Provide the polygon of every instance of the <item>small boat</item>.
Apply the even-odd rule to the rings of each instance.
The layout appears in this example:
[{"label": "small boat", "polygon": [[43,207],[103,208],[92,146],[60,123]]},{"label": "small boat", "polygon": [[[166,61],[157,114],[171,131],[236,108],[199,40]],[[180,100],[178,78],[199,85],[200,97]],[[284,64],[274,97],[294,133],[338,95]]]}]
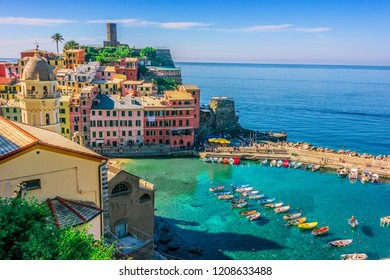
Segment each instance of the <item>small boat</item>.
[{"label": "small boat", "polygon": [[288,220],[295,219],[300,217],[302,213],[300,211],[299,213],[287,214],[283,216],[283,218],[284,220]]},{"label": "small boat", "polygon": [[240,163],[240,158],[234,158],[233,166],[234,165],[239,165]]},{"label": "small boat", "polygon": [[288,160],[284,160],[283,162],[283,166],[284,168],[288,168],[290,165],[289,161]]},{"label": "small boat", "polygon": [[268,209],[280,207],[283,205],[283,202],[279,202],[281,203],[273,203],[265,204],[265,208],[269,208]]},{"label": "small boat", "polygon": [[349,175],[349,179],[352,180],[356,180],[358,177],[358,170],[356,168],[352,168],[350,171]]},{"label": "small boat", "polygon": [[306,171],[308,169],[312,169],[314,165],[315,164],[310,163],[305,166]]},{"label": "small boat", "polygon": [[256,200],[264,198],[265,194],[260,194],[256,195],[252,195],[248,196],[248,199],[251,200]]},{"label": "small boat", "polygon": [[218,196],[218,199],[221,200],[229,200],[233,198],[235,196],[228,194],[224,195],[222,195]]},{"label": "small boat", "polygon": [[329,229],[329,226],[323,226],[325,227],[321,227],[313,230],[311,234],[314,236],[323,235],[327,233]]},{"label": "small boat", "polygon": [[276,166],[277,163],[276,160],[272,160],[270,163],[270,167],[272,167]]},{"label": "small boat", "polygon": [[232,204],[231,207],[232,208],[244,208],[248,207],[248,203],[247,202],[243,202],[243,203]]},{"label": "small boat", "polygon": [[374,183],[378,183],[379,181],[379,175],[375,173],[373,174],[372,174],[371,178],[371,182]]},{"label": "small boat", "polygon": [[249,192],[247,191],[252,191],[253,189],[253,187],[245,187],[247,188],[243,188],[235,189],[236,192],[240,193]]},{"label": "small boat", "polygon": [[365,260],[369,257],[364,253],[355,253],[353,254],[342,254],[341,257],[343,260]]},{"label": "small boat", "polygon": [[358,220],[353,217],[354,218],[352,218],[348,220],[348,224],[350,225],[350,227],[355,228],[359,225],[359,224]]},{"label": "small boat", "polygon": [[276,162],[278,163],[276,165],[279,169],[282,165],[283,167],[283,162],[280,160]]},{"label": "small boat", "polygon": [[387,217],[381,217],[380,220],[380,225],[383,226],[389,226],[390,224],[390,216],[385,216]]},{"label": "small boat", "polygon": [[296,162],[297,161],[291,161],[290,163],[290,167],[293,168],[295,168]]},{"label": "small boat", "polygon": [[281,206],[283,207],[278,207],[274,209],[274,212],[277,213],[284,213],[289,211],[290,207],[291,206]]},{"label": "small boat", "polygon": [[266,159],[265,159],[260,162],[262,166],[264,166],[268,164],[268,160]]},{"label": "small boat", "polygon": [[208,163],[212,162],[212,157],[207,158],[209,157],[204,157],[203,160],[203,162],[207,162]]},{"label": "small boat", "polygon": [[298,228],[303,230],[307,230],[315,228],[317,226],[318,222],[310,222],[308,223],[304,223],[298,224]]},{"label": "small boat", "polygon": [[246,185],[232,185],[232,187],[234,190],[244,188],[249,187],[249,184],[244,184]]},{"label": "small boat", "polygon": [[247,201],[242,198],[234,197],[233,199],[232,197],[231,203],[234,204],[238,204],[246,202]]},{"label": "small boat", "polygon": [[261,215],[261,213],[257,212],[248,216],[247,217],[248,220],[253,221],[260,219]]},{"label": "small boat", "polygon": [[257,212],[255,209],[250,210],[241,211],[238,213],[242,216],[247,216],[253,214]]},{"label": "small boat", "polygon": [[257,195],[259,192],[259,190],[253,190],[251,191],[247,191],[240,194],[244,196]]},{"label": "small boat", "polygon": [[218,158],[217,162],[221,164],[222,162],[223,164],[223,160],[220,156],[220,158]]},{"label": "small boat", "polygon": [[343,167],[339,167],[341,168],[338,168],[336,172],[338,177],[344,178],[345,177],[348,175],[348,171],[347,168]]},{"label": "small boat", "polygon": [[293,226],[298,225],[305,222],[306,221],[306,217],[302,217],[300,218],[291,220],[287,222],[286,226]]},{"label": "small boat", "polygon": [[297,162],[294,167],[295,169],[299,169],[302,165],[302,163],[301,162]]},{"label": "small boat", "polygon": [[341,257],[342,260],[365,260],[369,257],[366,254],[362,253],[356,253],[352,254],[342,254]]},{"label": "small boat", "polygon": [[257,203],[260,204],[266,204],[271,203],[275,201],[275,198],[270,198],[272,199],[267,198],[269,199],[263,199],[258,201]]},{"label": "small boat", "polygon": [[224,192],[215,192],[214,195],[218,197],[219,196],[226,195],[230,195],[231,193],[231,191],[226,191]]},{"label": "small boat", "polygon": [[320,170],[321,166],[322,165],[314,165],[312,168],[312,172],[316,172],[316,171]]},{"label": "small boat", "polygon": [[234,163],[234,159],[233,158],[229,158],[229,164],[233,165]]},{"label": "small boat", "polygon": [[364,170],[361,175],[361,179],[360,179],[362,183],[367,183],[371,181],[371,175],[372,175],[370,171],[368,170]]},{"label": "small boat", "polygon": [[229,164],[229,162],[230,162],[228,158],[224,158],[222,163],[225,164]]},{"label": "small boat", "polygon": [[212,192],[219,192],[223,190],[224,190],[224,186],[217,186],[209,188],[209,191]]},{"label": "small boat", "polygon": [[345,247],[350,245],[353,241],[352,239],[347,239],[343,240],[337,240],[329,242],[328,244],[333,246],[336,247]]}]

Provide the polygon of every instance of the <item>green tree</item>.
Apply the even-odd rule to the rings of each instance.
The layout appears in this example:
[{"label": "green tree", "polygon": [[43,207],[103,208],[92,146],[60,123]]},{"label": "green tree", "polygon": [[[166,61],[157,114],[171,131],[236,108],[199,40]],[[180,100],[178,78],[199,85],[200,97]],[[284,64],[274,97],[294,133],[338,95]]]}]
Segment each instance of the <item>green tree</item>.
[{"label": "green tree", "polygon": [[79,43],[75,42],[77,41],[71,40],[69,41],[67,41],[64,45],[63,50],[75,49],[79,48]]},{"label": "green tree", "polygon": [[57,51],[57,55],[59,53],[59,49],[58,44],[59,42],[63,42],[64,40],[63,36],[59,33],[55,33],[55,34],[51,36],[51,40],[52,38],[53,42],[56,42]]},{"label": "green tree", "polygon": [[146,57],[152,60],[154,60],[156,57],[157,53],[155,48],[150,47],[146,47],[142,49],[141,49],[140,53],[141,57]]},{"label": "green tree", "polygon": [[76,259],[99,259],[103,260],[108,259],[112,259],[114,252],[113,246],[109,247],[102,243],[104,241],[94,241],[93,236],[87,233],[87,229],[77,228],[70,228],[61,230],[56,227],[46,204],[39,204],[37,200],[33,199],[15,198],[0,198],[0,259],[46,259],[44,260],[57,259],[67,260]]},{"label": "green tree", "polygon": [[129,57],[132,55],[133,51],[128,45],[122,45],[117,48],[116,48],[115,52],[115,56],[118,58],[122,58]]}]

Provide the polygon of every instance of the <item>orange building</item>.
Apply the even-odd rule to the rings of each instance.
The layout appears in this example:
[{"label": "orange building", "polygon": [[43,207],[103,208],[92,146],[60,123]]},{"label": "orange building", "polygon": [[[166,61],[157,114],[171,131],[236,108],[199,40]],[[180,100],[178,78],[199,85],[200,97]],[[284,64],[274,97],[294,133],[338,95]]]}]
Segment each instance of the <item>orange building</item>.
[{"label": "orange building", "polygon": [[70,49],[65,51],[64,50],[65,58],[65,67],[68,68],[73,68],[81,64],[84,64],[85,60],[85,50],[83,49]]}]

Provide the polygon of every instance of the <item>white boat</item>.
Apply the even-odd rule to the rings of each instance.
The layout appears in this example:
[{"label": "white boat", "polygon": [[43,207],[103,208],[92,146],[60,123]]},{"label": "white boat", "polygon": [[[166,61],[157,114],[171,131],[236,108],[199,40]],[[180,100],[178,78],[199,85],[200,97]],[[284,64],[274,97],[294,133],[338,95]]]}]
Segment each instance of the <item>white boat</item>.
[{"label": "white boat", "polygon": [[290,164],[290,168],[295,168],[295,166],[297,162],[295,161],[291,161]]},{"label": "white boat", "polygon": [[234,159],[233,158],[229,158],[229,164],[233,165],[234,163]]},{"label": "white boat", "polygon": [[280,168],[281,167],[283,166],[283,161],[279,160],[279,162],[278,160],[276,166]]},{"label": "white boat", "polygon": [[220,159],[219,157],[217,162],[221,164],[222,162],[223,164],[223,158],[220,157]]},{"label": "white boat", "polygon": [[261,213],[257,212],[255,213],[250,215],[246,217],[248,220],[253,221],[260,219],[261,215]]},{"label": "white boat", "polygon": [[266,159],[265,159],[260,162],[262,166],[263,165],[264,166],[268,164],[268,160]]},{"label": "white boat", "polygon": [[312,172],[315,172],[321,169],[319,168],[322,166],[318,165],[314,165],[312,168]]},{"label": "white boat", "polygon": [[351,180],[355,180],[358,179],[358,170],[356,168],[352,168],[350,171],[349,175],[349,179]]},{"label": "white boat", "polygon": [[263,194],[258,194],[256,195],[252,195],[248,196],[248,199],[251,200],[256,200],[264,198],[265,195]]},{"label": "white boat", "polygon": [[257,204],[264,204],[271,203],[275,201],[275,198],[269,198],[267,199],[263,199],[257,202]]},{"label": "white boat", "polygon": [[302,162],[297,162],[294,167],[296,169],[300,168],[302,166]]},{"label": "white boat", "polygon": [[273,208],[277,208],[282,206],[283,204],[283,202],[279,202],[281,203],[273,203],[265,204],[265,208],[269,209]]},{"label": "white boat", "polygon": [[370,171],[368,170],[364,170],[361,175],[361,179],[360,179],[362,183],[367,183],[371,181],[371,175],[372,175]]},{"label": "white boat", "polygon": [[277,163],[276,160],[272,160],[270,163],[270,167],[272,167],[276,166]]},{"label": "white boat", "polygon": [[314,165],[315,164],[310,163],[305,166],[306,171],[308,169],[312,169]]},{"label": "white boat", "polygon": [[247,191],[252,191],[253,189],[253,187],[248,187],[244,188],[240,188],[234,190],[237,192],[240,193],[249,192]]},{"label": "white boat", "polygon": [[278,207],[274,209],[274,212],[277,213],[284,213],[289,211],[290,207],[291,206],[281,206],[283,207]]},{"label": "white boat", "polygon": [[241,193],[241,195],[246,196],[257,195],[259,192],[259,190],[251,190],[253,191],[248,191]]},{"label": "white boat", "polygon": [[338,168],[336,172],[338,177],[342,177],[343,178],[347,176],[348,174],[348,169],[344,167],[339,167],[341,168]]},{"label": "white boat", "polygon": [[369,257],[366,254],[362,253],[355,253],[353,254],[342,254],[341,257],[343,260],[365,260]]},{"label": "white boat", "polygon": [[203,158],[203,162],[212,162],[212,158],[210,157],[211,158],[205,157]]},{"label": "white boat", "polygon": [[379,181],[379,175],[375,173],[371,175],[371,182],[374,183],[378,183]]}]

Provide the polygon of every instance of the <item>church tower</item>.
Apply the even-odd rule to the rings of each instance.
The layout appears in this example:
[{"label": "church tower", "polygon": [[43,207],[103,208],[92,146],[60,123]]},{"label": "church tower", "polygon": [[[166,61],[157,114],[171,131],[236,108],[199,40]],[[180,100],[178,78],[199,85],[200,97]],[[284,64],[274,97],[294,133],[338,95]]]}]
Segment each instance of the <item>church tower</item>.
[{"label": "church tower", "polygon": [[21,92],[17,95],[20,101],[20,105],[22,117],[22,123],[28,124],[59,133],[60,133],[59,110],[59,106],[60,94],[56,92],[56,79],[46,59],[40,57],[37,52],[36,55],[28,61],[24,68],[20,82],[21,86]]}]

